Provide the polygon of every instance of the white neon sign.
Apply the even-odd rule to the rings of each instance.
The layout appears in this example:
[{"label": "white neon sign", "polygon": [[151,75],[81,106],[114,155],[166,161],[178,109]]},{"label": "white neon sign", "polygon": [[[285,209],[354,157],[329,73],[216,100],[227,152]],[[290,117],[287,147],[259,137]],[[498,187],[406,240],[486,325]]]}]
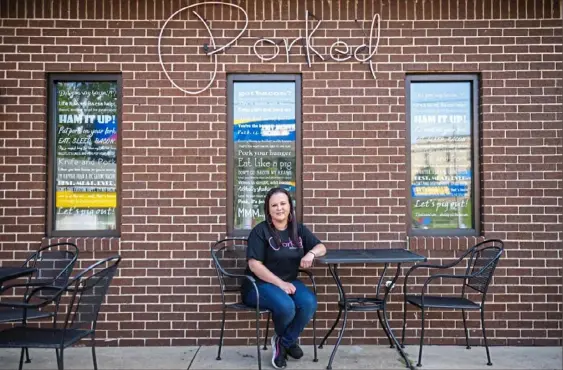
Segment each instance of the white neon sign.
[{"label": "white neon sign", "polygon": [[[173,13],[164,23],[160,31],[158,39],[158,52],[159,62],[165,75],[174,87],[189,95],[196,95],[210,88],[215,80],[218,68],[218,54],[236,43],[244,34],[248,27],[248,14],[243,8],[235,4],[218,1],[208,1],[190,5],[182,8]],[[214,66],[210,79],[206,86],[198,90],[190,90],[180,87],[171,77],[164,64],[161,51],[162,37],[169,22],[180,13],[190,9],[195,16],[200,20],[209,35],[211,50],[206,51]],[[195,9],[207,5],[215,5],[231,7],[241,12],[244,16],[244,26],[236,36],[226,44],[220,47],[216,46],[215,39],[210,28],[207,23]],[[369,68],[373,78],[376,78],[372,57],[377,51],[380,35],[380,28],[381,18],[377,12],[372,17],[368,42],[353,48],[344,41],[340,40],[335,41],[329,48],[329,57],[336,62],[344,62],[353,58],[360,63],[369,63]],[[310,68],[313,62],[312,53],[324,61],[325,57],[316,50],[314,45],[314,35],[323,21],[315,19],[306,9],[305,14],[305,38],[300,36],[293,39],[284,38],[282,39],[285,50],[286,62],[290,63],[290,51],[297,41],[302,41],[304,45],[307,64]],[[252,50],[254,55],[262,61],[271,61],[280,55],[280,43],[267,38],[259,38],[253,45]],[[274,47],[274,52],[270,55],[262,55],[257,48],[262,45],[268,45]],[[318,22],[310,29],[309,25],[310,18]],[[363,51],[367,49],[367,54],[362,56]]]}]

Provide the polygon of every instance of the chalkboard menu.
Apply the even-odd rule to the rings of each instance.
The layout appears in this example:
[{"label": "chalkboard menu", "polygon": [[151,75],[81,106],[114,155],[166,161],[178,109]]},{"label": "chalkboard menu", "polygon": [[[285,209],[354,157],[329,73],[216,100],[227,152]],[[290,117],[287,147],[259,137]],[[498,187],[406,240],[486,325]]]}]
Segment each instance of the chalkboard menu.
[{"label": "chalkboard menu", "polygon": [[55,84],[55,104],[56,110],[54,115],[55,131],[54,139],[55,157],[54,230],[116,230],[116,225],[117,190],[116,189],[118,120],[117,122],[118,87],[116,81],[93,81],[89,82],[67,81],[60,81]]},{"label": "chalkboard menu", "polygon": [[411,229],[474,229],[474,209],[472,188],[473,178],[473,116],[472,95],[473,87],[471,81],[412,81],[409,85],[410,156],[410,198]]},{"label": "chalkboard menu", "polygon": [[237,81],[233,83],[232,99],[233,183],[232,196],[233,208],[233,228],[237,230],[249,230],[264,219],[263,203],[266,194],[272,187],[282,187],[287,189],[295,199],[296,183],[296,91],[295,82]]}]

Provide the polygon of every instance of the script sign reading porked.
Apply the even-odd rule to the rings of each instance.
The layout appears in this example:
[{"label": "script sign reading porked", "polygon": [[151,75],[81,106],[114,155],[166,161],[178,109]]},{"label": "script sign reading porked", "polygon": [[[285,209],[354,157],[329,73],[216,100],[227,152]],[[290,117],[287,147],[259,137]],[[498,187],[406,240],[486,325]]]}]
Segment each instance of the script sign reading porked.
[{"label": "script sign reading porked", "polygon": [[[213,1],[193,4],[182,8],[173,13],[164,23],[160,31],[158,39],[158,51],[159,61],[163,71],[172,85],[187,94],[195,95],[207,90],[214,83],[218,68],[218,54],[235,44],[246,32],[249,20],[248,15],[243,8],[235,4]],[[210,45],[203,46],[203,51],[210,59],[214,66],[207,84],[200,89],[190,90],[179,86],[171,77],[164,64],[161,49],[163,34],[169,22],[179,14],[189,9],[199,19],[209,35]],[[363,30],[366,40],[360,45],[354,47],[339,39],[333,42],[328,49],[328,55],[322,55],[314,45],[315,33],[319,28],[323,20],[316,19],[307,9],[305,15],[305,37],[297,37],[292,39],[284,38],[280,40],[274,40],[266,38],[257,38],[252,48],[254,55],[262,61],[270,61],[278,57],[280,53],[280,43],[285,49],[286,63],[290,62],[291,48],[300,41],[303,48],[307,65],[311,67],[314,54],[324,62],[326,57],[336,62],[342,62],[354,59],[358,62],[369,64],[369,70],[375,80],[375,71],[372,58],[376,54],[379,42],[381,21],[379,13],[374,14],[371,21],[370,30],[367,36]],[[236,9],[243,14],[244,26],[233,39],[224,45],[216,45],[215,38],[207,21],[195,10],[205,6],[222,6]],[[262,46],[269,46],[273,48],[273,53],[266,55],[259,52],[258,48]],[[312,17],[313,27],[308,26]]]}]

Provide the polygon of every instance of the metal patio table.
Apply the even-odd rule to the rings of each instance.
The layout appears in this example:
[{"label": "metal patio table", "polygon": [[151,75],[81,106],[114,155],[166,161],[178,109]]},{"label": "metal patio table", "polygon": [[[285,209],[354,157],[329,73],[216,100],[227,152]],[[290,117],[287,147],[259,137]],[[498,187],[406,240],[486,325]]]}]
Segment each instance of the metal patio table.
[{"label": "metal patio table", "polygon": [[[339,312],[336,320],[318,347],[321,348],[335,328],[344,312],[343,324],[326,369],[332,370],[332,363],[345,330],[348,312],[355,311],[376,311],[381,325],[392,347],[396,347],[401,357],[405,360],[407,367],[412,369],[412,365],[402,349],[400,344],[393,333],[388,322],[386,308],[386,303],[392,288],[399,276],[401,263],[418,262],[425,262],[427,258],[405,249],[342,249],[338,250],[328,250],[326,255],[318,258],[319,263],[326,264],[337,286],[339,294]],[[351,265],[352,264],[383,264],[383,269],[376,287],[375,296],[369,297],[355,297],[346,295],[340,278],[338,274],[338,265]],[[380,294],[383,281],[389,264],[397,264],[396,272],[390,283],[384,285],[384,295]]]},{"label": "metal patio table", "polygon": [[0,267],[0,288],[4,282],[21,277],[29,275],[36,271],[36,268],[30,267]]}]

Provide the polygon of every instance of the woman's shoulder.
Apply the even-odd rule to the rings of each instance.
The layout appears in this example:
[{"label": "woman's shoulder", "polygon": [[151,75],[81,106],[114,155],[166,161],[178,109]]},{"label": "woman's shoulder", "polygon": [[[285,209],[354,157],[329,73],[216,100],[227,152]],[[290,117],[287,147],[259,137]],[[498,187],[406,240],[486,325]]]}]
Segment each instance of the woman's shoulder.
[{"label": "woman's shoulder", "polygon": [[253,229],[267,229],[267,221],[263,220],[265,221],[262,221],[254,226]]},{"label": "woman's shoulder", "polygon": [[297,227],[299,235],[301,236],[308,235],[312,235],[313,233],[310,228],[308,228],[305,224],[301,223],[298,223],[298,227]]},{"label": "woman's shoulder", "polygon": [[266,221],[262,221],[254,226],[250,232],[261,236],[266,234],[266,233],[268,230],[267,222]]}]

